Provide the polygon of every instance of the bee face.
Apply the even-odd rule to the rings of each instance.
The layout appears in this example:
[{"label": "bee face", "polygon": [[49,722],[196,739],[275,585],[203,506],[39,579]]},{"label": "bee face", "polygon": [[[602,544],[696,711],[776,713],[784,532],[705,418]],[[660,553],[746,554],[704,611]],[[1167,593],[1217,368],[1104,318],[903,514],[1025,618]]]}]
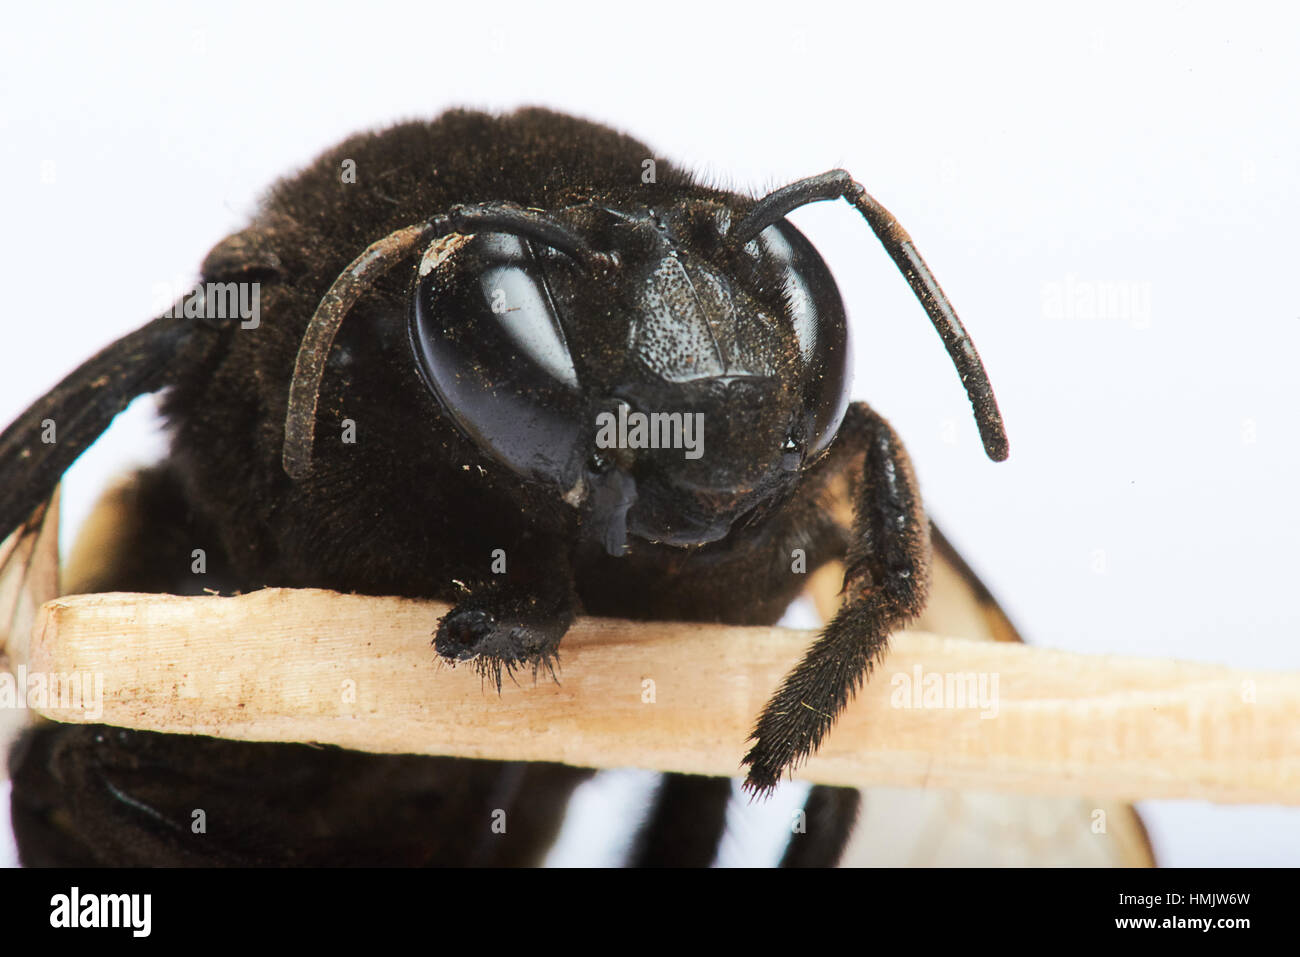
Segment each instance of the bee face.
[{"label": "bee face", "polygon": [[847,322],[838,290],[824,262],[804,237],[787,221],[771,226],[738,249],[725,241],[732,210],[723,204],[688,198],[653,207],[638,203],[588,203],[558,211],[554,217],[579,233],[614,266],[592,276],[565,253],[529,238],[498,231],[437,240],[422,259],[410,316],[411,341],[423,379],[464,432],[520,477],[553,485],[618,550],[624,535],[686,547],[723,538],[737,518],[777,496],[831,441],[848,404]]}]

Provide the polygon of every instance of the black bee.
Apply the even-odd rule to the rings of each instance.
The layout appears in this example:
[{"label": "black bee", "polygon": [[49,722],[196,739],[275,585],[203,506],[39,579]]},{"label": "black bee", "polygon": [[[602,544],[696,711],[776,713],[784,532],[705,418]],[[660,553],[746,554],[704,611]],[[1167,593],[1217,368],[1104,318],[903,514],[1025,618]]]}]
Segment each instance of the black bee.
[{"label": "black bee", "polygon": [[[808,202],[844,198],[867,220],[933,320],[970,396],[987,453],[997,461],[1008,454],[1000,416],[978,355],[934,278],[897,221],[842,170],[811,177],[757,199],[702,184],[630,137],[571,116],[530,108],[503,117],[462,111],[349,139],[273,189],[249,227],[221,242],[204,261],[197,295],[100,352],[42,398],[0,436],[0,534],[18,527],[49,496],[65,470],[137,394],[162,390],[172,453],[127,490],[132,515],[96,588],[183,591],[292,586],[451,600],[456,607],[437,624],[433,645],[444,660],[471,662],[498,685],[504,671],[550,669],[575,614],[772,624],[807,582],[791,570],[846,560],[845,603],[755,722],[745,785],[761,795],[816,749],[897,628],[923,609],[930,577],[931,536],[907,453],[885,420],[848,396],[849,352],[844,306],[826,263],[785,214]],[[531,859],[550,837],[567,794],[586,772],[554,766],[366,755],[287,744],[251,744],[107,729],[47,726],[30,733],[14,752],[14,818],[26,863],[345,862],[510,863]],[[717,836],[727,782],[671,776],[639,844],[638,861],[693,862]],[[490,845],[453,822],[479,807],[514,807],[534,824]],[[243,824],[220,839],[189,834],[190,808],[214,806]],[[851,792],[815,789],[811,807],[846,827],[856,801]],[[256,287],[260,314],[222,315],[216,296]],[[833,486],[848,481],[855,513],[849,534],[827,509]],[[208,549],[207,576],[189,574],[195,542]],[[833,860],[839,845],[823,833],[820,857]],[[57,443],[39,440],[45,422],[57,423]]]}]

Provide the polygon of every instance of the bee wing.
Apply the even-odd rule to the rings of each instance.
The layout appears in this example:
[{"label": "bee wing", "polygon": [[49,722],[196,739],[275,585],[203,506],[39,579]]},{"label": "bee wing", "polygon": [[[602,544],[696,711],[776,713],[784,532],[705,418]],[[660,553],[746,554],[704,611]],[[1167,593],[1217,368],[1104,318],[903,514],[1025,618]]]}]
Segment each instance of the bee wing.
[{"label": "bee wing", "polygon": [[[1136,867],[1155,866],[1153,852],[1142,821],[1130,804],[1077,797],[1055,797],[880,787],[864,790],[857,824],[840,862],[842,866],[1119,866]],[[977,640],[1022,642],[1022,638],[992,595],[933,523],[931,527],[933,554],[931,596],[925,612],[914,624],[919,630]],[[824,617],[833,610],[843,568],[821,568],[811,583],[815,602]]]},{"label": "bee wing", "polygon": [[0,544],[0,665],[11,669],[16,664],[25,662],[27,646],[37,610],[45,602],[59,596],[58,524],[59,496],[57,487],[54,494],[34,510],[31,515]]},{"label": "bee wing", "polygon": [[[202,366],[220,340],[220,327],[200,320],[160,317],[106,347],[35,402],[0,434],[0,594],[0,671],[24,664],[37,608],[59,594],[58,522],[57,489],[64,472],[137,396],[172,385]],[[0,708],[0,758],[28,712],[23,708]],[[15,686],[15,695],[24,696],[27,689]]]},{"label": "bee wing", "polygon": [[[59,595],[58,516],[58,488],[54,494],[34,510],[27,520],[0,544],[0,671],[10,671],[27,660],[27,647],[38,610],[43,603]],[[27,720],[28,710],[20,707],[0,707],[0,782],[7,777],[6,749]],[[26,689],[15,684],[14,695],[22,696]]]},{"label": "bee wing", "polygon": [[114,342],[81,365],[25,411],[0,436],[0,536],[6,536],[26,520],[50,496],[65,471],[136,397],[176,383],[202,366],[221,337],[219,327],[198,319],[175,318],[164,315]]}]

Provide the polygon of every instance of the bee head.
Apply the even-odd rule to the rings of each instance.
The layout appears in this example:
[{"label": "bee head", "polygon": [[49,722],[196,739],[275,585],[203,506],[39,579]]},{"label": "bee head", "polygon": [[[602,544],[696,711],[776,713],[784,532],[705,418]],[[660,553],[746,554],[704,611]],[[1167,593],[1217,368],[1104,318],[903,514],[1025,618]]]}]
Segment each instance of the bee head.
[{"label": "bee head", "polygon": [[726,242],[733,211],[719,202],[685,198],[660,206],[604,201],[571,206],[550,216],[601,255],[597,269],[584,266],[581,257],[535,238],[502,231],[481,231],[430,247],[411,303],[411,342],[426,382],[458,426],[495,460],[525,480],[546,483],[583,515],[583,526],[619,555],[628,536],[679,546],[699,545],[724,537],[736,520],[778,497],[829,445],[848,405],[847,324],[839,292],[821,257],[793,226],[781,220],[738,248]]},{"label": "bee head", "polygon": [[1007,457],[1007,443],[997,405],[977,353],[931,272],[898,222],[841,169],[794,183],[754,202],[656,190],[653,207],[636,190],[592,196],[551,211],[498,202],[457,208],[377,240],[334,282],[305,333],[291,386],[284,450],[285,470],[296,479],[309,472],[316,397],[332,338],[351,305],[375,276],[419,251],[408,319],[416,368],[453,423],[489,459],[524,483],[545,486],[580,513],[583,530],[619,556],[630,537],[677,546],[706,545],[779,498],[831,444],[847,408],[849,368],[847,325],[841,296],[821,256],[784,215],[807,202],[844,197],[864,216],[909,281],[944,342],[970,397],[986,450],[995,461]]}]

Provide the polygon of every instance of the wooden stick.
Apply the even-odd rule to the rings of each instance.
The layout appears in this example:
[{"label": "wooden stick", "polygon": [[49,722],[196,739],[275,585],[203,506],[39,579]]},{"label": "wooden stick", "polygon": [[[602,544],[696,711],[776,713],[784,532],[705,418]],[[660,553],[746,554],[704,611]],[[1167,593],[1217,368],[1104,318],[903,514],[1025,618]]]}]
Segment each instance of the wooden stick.
[{"label": "wooden stick", "polygon": [[[632,766],[715,775],[737,775],[749,731],[764,702],[812,640],[812,633],[781,629],[580,619],[563,641],[561,683],[524,673],[497,692],[465,664],[454,669],[437,660],[429,641],[444,604],[308,590],[270,589],[231,599],[109,594],[63,597],[43,605],[26,663],[28,676],[76,673],[102,682],[102,707],[37,707],[50,718],[250,740],[323,742],[361,750],[553,761],[592,767]],[[1223,802],[1300,804],[1300,674],[1251,673],[1205,664],[1095,656],[905,632],[799,777],[827,784],[958,788],[1122,799],[1197,798]]]}]

